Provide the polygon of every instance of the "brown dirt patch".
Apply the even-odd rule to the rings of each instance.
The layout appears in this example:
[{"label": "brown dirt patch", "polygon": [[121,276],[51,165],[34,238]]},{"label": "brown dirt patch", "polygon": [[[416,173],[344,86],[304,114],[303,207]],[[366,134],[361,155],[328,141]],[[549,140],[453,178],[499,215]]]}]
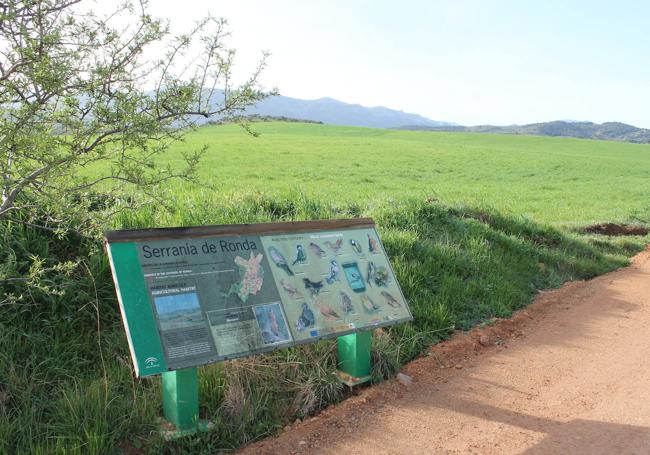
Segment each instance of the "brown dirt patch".
[{"label": "brown dirt patch", "polygon": [[533,304],[506,320],[495,320],[432,347],[424,356],[405,366],[401,372],[412,377],[412,384],[406,387],[395,380],[359,390],[358,394],[310,419],[290,425],[278,436],[252,444],[242,451],[251,454],[303,453],[376,455],[425,453],[494,455],[517,453],[531,455],[565,453],[598,454],[646,454],[650,445],[650,376],[647,370],[650,347],[650,248],[635,257],[631,266],[588,281],[567,283],[561,289],[541,293]]},{"label": "brown dirt patch", "polygon": [[650,229],[640,226],[611,223],[603,223],[589,226],[583,229],[583,233],[590,233],[611,236],[646,236],[650,231]]}]

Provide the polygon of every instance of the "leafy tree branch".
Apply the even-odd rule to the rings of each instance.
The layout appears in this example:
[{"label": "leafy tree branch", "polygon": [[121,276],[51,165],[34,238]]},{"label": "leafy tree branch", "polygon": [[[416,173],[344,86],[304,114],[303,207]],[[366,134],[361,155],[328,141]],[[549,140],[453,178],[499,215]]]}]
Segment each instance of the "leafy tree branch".
[{"label": "leafy tree branch", "polygon": [[109,194],[116,204],[133,205],[134,189],[144,197],[153,197],[160,184],[171,178],[194,179],[204,148],[185,154],[185,167],[160,167],[160,158],[172,143],[180,140],[193,127],[196,117],[236,119],[248,106],[273,93],[260,89],[259,78],[266,65],[267,54],[263,54],[259,64],[245,80],[237,85],[233,83],[234,50],[227,46],[227,22],[208,16],[183,35],[172,36],[167,22],[149,15],[147,2],[126,2],[104,16],[81,12],[78,0],[0,0],[0,191],[0,219],[19,212],[23,221],[36,225],[44,213],[53,220],[63,222],[88,218],[89,209],[98,193]]}]

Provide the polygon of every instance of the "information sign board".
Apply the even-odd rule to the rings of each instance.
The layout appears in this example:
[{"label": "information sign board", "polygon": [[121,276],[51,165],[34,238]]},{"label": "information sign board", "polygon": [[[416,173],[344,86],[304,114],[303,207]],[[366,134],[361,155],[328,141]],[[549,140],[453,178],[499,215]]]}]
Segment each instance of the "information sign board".
[{"label": "information sign board", "polygon": [[131,352],[138,376],[145,376],[253,354],[406,321],[412,317],[371,219],[355,219],[306,222],[296,222],[114,231],[106,233],[106,244]]}]

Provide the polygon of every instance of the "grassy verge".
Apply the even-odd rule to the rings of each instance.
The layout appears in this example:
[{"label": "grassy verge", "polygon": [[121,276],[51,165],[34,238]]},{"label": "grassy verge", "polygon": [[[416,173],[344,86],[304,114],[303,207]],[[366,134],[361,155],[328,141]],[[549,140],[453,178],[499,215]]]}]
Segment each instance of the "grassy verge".
[{"label": "grassy verge", "polygon": [[[180,442],[165,443],[157,436],[156,418],[160,412],[159,379],[134,379],[106,256],[98,242],[56,236],[15,224],[0,224],[1,258],[0,283],[5,295],[23,296],[20,301],[0,306],[0,453],[111,453],[128,452],[208,453],[235,448],[274,432],[297,418],[303,418],[344,397],[344,390],[333,376],[336,365],[334,340],[200,368],[201,414],[216,423],[216,431]],[[152,207],[120,216],[115,225],[126,228],[156,225],[185,225],[369,216],[375,218],[399,280],[415,316],[414,322],[383,330],[375,335],[373,351],[375,381],[390,376],[405,362],[419,355],[428,345],[449,336],[454,329],[466,329],[491,317],[507,317],[512,311],[529,303],[538,290],[556,287],[569,280],[590,278],[621,266],[650,239],[646,237],[612,239],[574,234],[490,210],[415,201],[366,208],[352,204],[334,206],[301,197],[274,197],[252,196],[231,200],[228,204],[212,206],[208,199],[164,213]],[[50,286],[35,290],[5,277],[29,274],[30,268]],[[81,261],[65,273],[47,266],[65,260]],[[44,258],[42,266],[34,267],[35,258]]]}]

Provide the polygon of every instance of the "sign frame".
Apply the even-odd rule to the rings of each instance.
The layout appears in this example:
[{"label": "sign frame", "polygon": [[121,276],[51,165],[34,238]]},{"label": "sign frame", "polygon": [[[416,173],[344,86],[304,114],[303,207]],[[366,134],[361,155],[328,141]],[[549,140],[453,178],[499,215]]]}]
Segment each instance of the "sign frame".
[{"label": "sign frame", "polygon": [[[374,221],[370,218],[355,218],[331,220],[277,222],[263,223],[199,226],[191,227],[157,228],[109,231],[105,235],[105,245],[109,258],[118,297],[119,304],[135,369],[138,376],[147,376],[239,358],[293,346],[365,332],[372,329],[409,321],[413,319],[408,303],[396,279],[394,271],[378,235],[376,236],[405,308],[407,317],[374,323],[300,340],[294,338],[291,343],[258,347],[252,352],[222,356],[182,367],[172,368],[167,365],[161,337],[151,306],[149,295],[138,258],[137,243],[144,241],[196,239],[225,236],[230,237],[281,235],[338,230],[371,229],[377,234]],[[136,355],[135,344],[141,345],[148,343],[150,355],[140,358]],[[125,305],[124,294],[129,296],[130,304]],[[127,322],[138,319],[137,327]],[[134,298],[137,300],[134,305],[130,300]]]}]

